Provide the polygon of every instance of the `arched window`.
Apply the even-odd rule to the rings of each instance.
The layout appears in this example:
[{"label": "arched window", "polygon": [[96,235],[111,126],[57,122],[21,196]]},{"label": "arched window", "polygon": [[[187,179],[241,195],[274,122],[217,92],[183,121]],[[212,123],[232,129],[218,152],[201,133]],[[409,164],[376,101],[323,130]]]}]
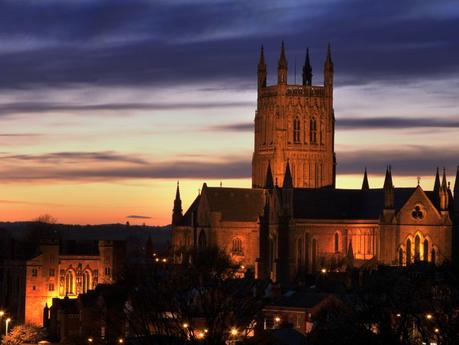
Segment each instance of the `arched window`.
[{"label": "arched window", "polygon": [[319,141],[320,139],[320,144],[323,145],[324,143],[324,138],[323,131],[324,127],[323,122],[321,122],[319,132],[319,137],[320,135]]},{"label": "arched window", "polygon": [[415,240],[415,250],[414,259],[415,261],[419,261],[420,259],[420,236],[418,235],[416,235]]},{"label": "arched window", "polygon": [[310,237],[309,233],[306,233],[305,236],[305,267],[307,272],[309,272],[310,254],[310,246],[311,244]]},{"label": "arched window", "polygon": [[312,239],[312,267],[313,271],[317,271],[318,251],[318,242],[316,239]]},{"label": "arched window", "polygon": [[411,264],[411,240],[409,239],[407,239],[406,244],[406,264],[409,265]]},{"label": "arched window", "polygon": [[297,262],[298,268],[300,268],[302,264],[303,248],[303,242],[301,238],[297,240]]},{"label": "arched window", "polygon": [[339,234],[337,233],[335,233],[334,238],[334,247],[335,253],[339,252]]},{"label": "arched window", "polygon": [[399,248],[399,265],[402,266],[403,266],[403,249],[401,248]]},{"label": "arched window", "polygon": [[294,120],[293,133],[293,139],[294,143],[300,143],[300,121],[298,117],[297,116]]},{"label": "arched window", "polygon": [[204,230],[201,230],[200,234],[199,232],[198,244],[199,248],[205,248],[207,246],[207,242],[206,235]]},{"label": "arched window", "polygon": [[315,118],[311,118],[310,123],[310,143],[312,144],[316,144],[317,142],[317,122]]},{"label": "arched window", "polygon": [[83,274],[83,293],[85,293],[89,290],[91,289],[91,273],[89,270],[85,270]]},{"label": "arched window", "polygon": [[425,239],[423,245],[423,259],[424,261],[428,261],[429,248],[428,241],[429,240]]},{"label": "arched window", "polygon": [[65,278],[65,291],[66,295],[74,295],[75,293],[75,274],[72,270],[68,270],[66,273]]},{"label": "arched window", "polygon": [[242,255],[243,251],[242,248],[242,240],[239,238],[233,238],[232,243],[232,250],[233,254],[238,255]]},{"label": "arched window", "polygon": [[436,252],[435,248],[432,248],[431,255],[431,261],[435,266],[436,262]]}]

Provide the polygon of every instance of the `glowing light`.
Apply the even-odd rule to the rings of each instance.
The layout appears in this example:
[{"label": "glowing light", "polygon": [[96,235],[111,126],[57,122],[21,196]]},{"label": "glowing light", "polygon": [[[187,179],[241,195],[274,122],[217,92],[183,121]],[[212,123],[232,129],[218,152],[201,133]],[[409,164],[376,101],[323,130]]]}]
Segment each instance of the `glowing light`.
[{"label": "glowing light", "polygon": [[124,341],[121,337],[118,341],[119,344],[120,342],[120,344],[124,343]]},{"label": "glowing light", "polygon": [[205,333],[203,332],[199,332],[198,334],[198,338],[201,339],[203,339],[205,337]]},{"label": "glowing light", "polygon": [[275,317],[275,319],[274,319],[276,323],[278,323],[282,320],[281,319],[280,317]]},{"label": "glowing light", "polygon": [[208,334],[206,333],[208,333],[208,329],[204,329],[204,333]]},{"label": "glowing light", "polygon": [[236,328],[232,328],[231,330],[231,334],[232,336],[236,336],[238,334],[238,330]]},{"label": "glowing light", "polygon": [[437,328],[435,328],[434,331],[435,333],[439,333],[439,329]]},{"label": "glowing light", "polygon": [[433,318],[432,314],[427,314],[426,317],[429,321],[430,320]]},{"label": "glowing light", "polygon": [[189,324],[187,323],[183,323],[182,327],[186,329],[187,328],[189,327]]},{"label": "glowing light", "polygon": [[401,317],[401,314],[399,313],[396,314],[397,317]]},{"label": "glowing light", "polygon": [[327,274],[327,270],[324,268],[322,268],[321,271],[321,273],[325,274],[326,272]]},{"label": "glowing light", "polygon": [[241,269],[245,269],[245,266],[243,265],[240,266]]},{"label": "glowing light", "polygon": [[93,338],[88,338],[88,342],[91,343],[93,342]]},{"label": "glowing light", "polygon": [[0,312],[0,317],[3,317],[5,313],[3,310],[1,311]]},{"label": "glowing light", "polygon": [[166,263],[164,262],[167,262],[167,260],[168,259],[164,258],[163,257],[162,262]]},{"label": "glowing light", "polygon": [[156,257],[155,262],[159,262],[159,259],[157,258]]}]

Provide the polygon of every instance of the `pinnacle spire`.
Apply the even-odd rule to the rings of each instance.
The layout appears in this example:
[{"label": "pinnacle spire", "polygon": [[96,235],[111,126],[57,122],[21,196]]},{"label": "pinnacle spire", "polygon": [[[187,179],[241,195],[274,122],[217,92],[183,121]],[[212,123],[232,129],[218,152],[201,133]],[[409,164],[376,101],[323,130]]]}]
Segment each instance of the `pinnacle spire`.
[{"label": "pinnacle spire", "polygon": [[438,193],[440,189],[440,180],[439,173],[439,169],[437,166],[436,173],[434,187],[434,192],[437,192]]},{"label": "pinnacle spire", "polygon": [[328,64],[333,65],[331,50],[331,45],[332,44],[328,43],[327,50],[326,62],[324,63]]},{"label": "pinnacle spire", "polygon": [[174,205],[172,217],[172,224],[177,224],[180,220],[183,215],[182,204],[180,195],[179,182],[180,181],[177,181],[176,194],[174,202]]},{"label": "pinnacle spire", "polygon": [[309,48],[307,48],[306,53],[305,61],[303,69],[303,85],[308,85],[308,86],[312,85],[312,68],[310,62],[309,52]]},{"label": "pinnacle spire", "polygon": [[442,183],[441,187],[445,190],[447,189],[446,171],[446,170],[444,167],[443,169]]},{"label": "pinnacle spire", "polygon": [[459,191],[459,166],[457,166],[457,170],[455,182],[454,189],[455,196],[457,196],[456,192],[457,194]]},{"label": "pinnacle spire", "polygon": [[367,173],[367,169],[365,166],[364,175],[362,186],[362,190],[369,190],[369,185]]},{"label": "pinnacle spire", "polygon": [[274,184],[272,172],[270,162],[268,162],[268,164],[266,176],[264,188],[268,189],[272,189],[274,188]]},{"label": "pinnacle spire", "polygon": [[383,188],[386,189],[392,189],[393,187],[392,177],[391,170],[391,166],[388,166],[386,170],[386,172],[384,184]]},{"label": "pinnacle spire", "polygon": [[285,50],[284,41],[282,41],[281,48],[281,52],[279,60],[278,67],[280,69],[287,69],[287,61],[285,53]]},{"label": "pinnacle spire", "polygon": [[264,49],[263,44],[261,47],[259,63],[258,64],[259,70],[262,67],[266,67],[264,55]]},{"label": "pinnacle spire", "polygon": [[289,161],[287,161],[286,169],[284,177],[283,186],[283,188],[293,188],[293,180],[290,168]]}]

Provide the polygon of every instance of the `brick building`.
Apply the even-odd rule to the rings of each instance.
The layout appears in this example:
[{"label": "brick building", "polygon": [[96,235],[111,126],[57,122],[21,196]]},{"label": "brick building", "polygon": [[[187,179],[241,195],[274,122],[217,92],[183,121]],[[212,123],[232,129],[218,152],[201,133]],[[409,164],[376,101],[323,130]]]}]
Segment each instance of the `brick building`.
[{"label": "brick building", "polygon": [[[370,190],[366,170],[361,189],[339,189],[335,188],[336,164],[334,149],[335,119],[333,105],[333,83],[334,67],[329,46],[324,66],[324,85],[312,85],[312,70],[307,53],[303,70],[303,81],[301,85],[287,84],[288,66],[283,44],[278,65],[278,83],[267,86],[267,70],[262,48],[258,68],[258,96],[255,117],[255,134],[252,170],[252,188],[223,188],[203,186],[202,191],[183,215],[178,185],[174,203],[172,244],[179,258],[183,250],[211,245],[216,245],[225,250],[235,262],[254,270],[257,277],[282,282],[292,281],[305,274],[323,269],[340,271],[351,265],[405,265],[417,260],[439,263],[452,258],[453,226],[459,212],[459,198],[454,198],[444,172],[441,182],[438,168],[433,191],[424,191],[419,184],[411,188],[398,188],[393,185],[391,168],[388,166],[383,187]],[[459,193],[459,172],[454,188],[454,194]]]}]

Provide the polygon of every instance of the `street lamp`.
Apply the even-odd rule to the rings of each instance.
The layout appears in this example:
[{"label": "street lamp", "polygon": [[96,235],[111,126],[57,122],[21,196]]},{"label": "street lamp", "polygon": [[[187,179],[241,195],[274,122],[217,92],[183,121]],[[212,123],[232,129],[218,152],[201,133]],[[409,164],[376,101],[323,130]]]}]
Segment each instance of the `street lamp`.
[{"label": "street lamp", "polygon": [[7,318],[6,320],[5,335],[9,334],[8,333],[8,328],[10,321],[11,323],[11,318]]}]

